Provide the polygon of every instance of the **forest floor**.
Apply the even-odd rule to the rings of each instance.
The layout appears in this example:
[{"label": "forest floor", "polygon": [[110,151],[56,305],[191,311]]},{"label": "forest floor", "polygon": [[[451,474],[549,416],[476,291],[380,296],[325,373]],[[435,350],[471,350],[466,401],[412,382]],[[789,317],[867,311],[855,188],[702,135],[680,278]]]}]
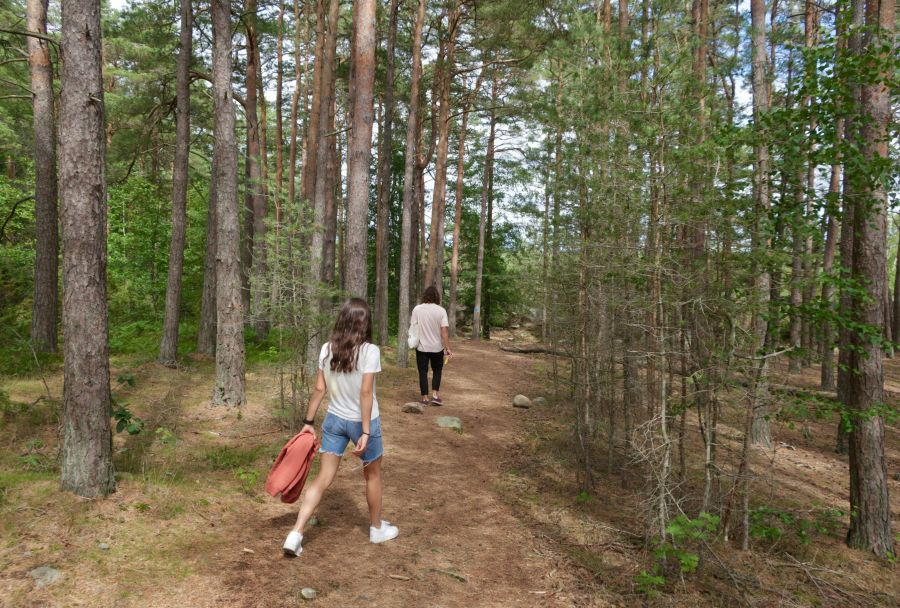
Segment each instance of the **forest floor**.
[{"label": "forest floor", "polygon": [[[754,505],[761,508],[760,529],[769,534],[746,553],[721,538],[697,548],[703,557],[699,573],[672,576],[659,590],[636,584],[636,576],[653,568],[654,558],[644,546],[640,491],[643,481],[612,465],[590,494],[579,492],[568,402],[551,398],[548,358],[499,351],[497,341],[523,338],[504,333],[489,343],[458,342],[444,376],[444,407],[430,407],[421,415],[401,413],[400,405],[417,399],[416,371],[393,367],[390,352],[377,382],[386,449],[384,516],[400,527],[399,539],[380,545],[369,544],[363,479],[359,461],[348,454],[305,539],[301,557],[284,558],[280,546],[296,515],[296,507],[269,497],[262,488],[270,463],[290,434],[285,428],[277,370],[272,364],[253,364],[247,374],[248,402],[239,412],[209,405],[214,368],[210,360],[190,357],[177,371],[128,358],[113,360],[116,398],[146,422],[141,434],[114,436],[119,489],[105,500],[83,500],[58,490],[56,421],[62,388],[61,372],[36,377],[0,379],[11,400],[0,417],[0,606],[230,607],[351,606],[462,608],[521,606],[896,606],[900,593],[896,566],[843,547],[847,490],[846,457],[833,453],[834,421],[806,411],[792,398],[782,406],[790,415],[774,419],[775,449],[754,454]],[[895,426],[888,429],[888,465],[895,532],[900,522],[900,437]],[[723,417],[720,437],[725,486],[740,441],[739,413]],[[549,397],[549,404],[521,410],[510,405],[515,394]],[[794,377],[778,372],[780,382],[813,386],[817,367]],[[687,454],[698,455],[696,421],[686,417]],[[684,485],[702,483],[702,463],[688,462]],[[438,416],[458,416],[462,422],[461,434],[435,425]],[[900,385],[900,362],[889,363],[890,380]],[[49,585],[34,570],[43,566],[51,567]],[[316,600],[302,600],[303,588],[316,589]],[[52,398],[37,400],[48,389]]]}]

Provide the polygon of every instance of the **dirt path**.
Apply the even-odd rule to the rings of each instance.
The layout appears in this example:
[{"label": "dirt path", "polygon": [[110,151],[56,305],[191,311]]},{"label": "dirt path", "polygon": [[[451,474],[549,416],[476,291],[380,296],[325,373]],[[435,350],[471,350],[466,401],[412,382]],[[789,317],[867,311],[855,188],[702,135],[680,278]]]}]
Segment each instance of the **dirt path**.
[{"label": "dirt path", "polygon": [[[494,345],[458,344],[453,361],[446,367],[443,391],[446,406],[429,408],[422,416],[401,413],[399,405],[416,397],[415,369],[397,371],[400,382],[379,382],[378,390],[385,440],[385,517],[400,527],[400,538],[380,546],[368,544],[367,513],[362,475],[357,459],[347,456],[318,513],[321,524],[307,532],[303,556],[296,559],[283,558],[279,545],[294,520],[297,508],[268,502],[260,507],[260,520],[247,522],[243,534],[219,550],[224,587],[241,596],[241,606],[293,606],[302,587],[317,589],[319,606],[437,607],[587,605],[566,591],[573,578],[554,551],[505,504],[497,490],[503,457],[518,440],[520,410],[511,407],[511,398],[527,381],[528,359],[499,351]],[[463,434],[436,426],[434,419],[445,414],[462,419]]]}]

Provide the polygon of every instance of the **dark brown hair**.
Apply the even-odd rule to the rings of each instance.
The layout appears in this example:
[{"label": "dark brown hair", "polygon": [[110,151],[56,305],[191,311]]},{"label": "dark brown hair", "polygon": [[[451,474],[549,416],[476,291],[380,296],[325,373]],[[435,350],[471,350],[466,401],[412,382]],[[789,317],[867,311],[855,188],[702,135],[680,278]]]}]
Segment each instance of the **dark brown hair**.
[{"label": "dark brown hair", "polygon": [[427,303],[440,304],[440,293],[436,286],[432,285],[424,290],[422,299],[422,303]]},{"label": "dark brown hair", "polygon": [[350,298],[342,306],[333,329],[329,345],[332,356],[330,367],[331,371],[349,373],[356,369],[359,354],[359,350],[363,343],[372,341],[372,331],[371,312],[366,301],[359,298]]}]

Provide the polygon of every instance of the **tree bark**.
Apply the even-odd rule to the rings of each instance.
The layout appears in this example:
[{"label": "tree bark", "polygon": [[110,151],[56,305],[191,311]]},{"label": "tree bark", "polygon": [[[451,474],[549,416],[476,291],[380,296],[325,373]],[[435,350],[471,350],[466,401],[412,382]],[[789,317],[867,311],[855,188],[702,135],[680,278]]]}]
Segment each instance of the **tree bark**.
[{"label": "tree bark", "polygon": [[348,167],[347,188],[348,207],[346,245],[347,262],[346,288],[350,295],[367,299],[367,268],[368,214],[370,190],[370,166],[374,104],[375,53],[376,43],[375,27],[376,5],[375,0],[353,0],[353,35],[351,65],[350,98],[351,121],[347,147],[347,163]]},{"label": "tree bark", "polygon": [[390,211],[392,174],[392,151],[394,96],[394,62],[398,16],[398,0],[391,0],[386,50],[384,105],[381,133],[381,145],[378,158],[378,180],[379,188],[377,204],[376,231],[376,281],[375,304],[375,324],[377,328],[377,339],[379,344],[386,345],[388,341],[389,277],[388,261],[390,250]]},{"label": "tree bark", "polygon": [[217,285],[216,268],[218,223],[216,210],[217,204],[217,184],[218,166],[216,150],[215,144],[210,170],[209,202],[208,206],[203,285],[202,290],[200,320],[199,324],[197,350],[202,353],[211,355],[215,353],[217,330],[217,310],[216,301]]},{"label": "tree bark", "polygon": [[[888,131],[892,114],[890,92],[886,83],[891,76],[889,55],[894,41],[895,3],[881,0],[867,0],[865,7],[865,31],[862,51],[873,66],[873,73],[862,87],[861,106],[862,121],[861,137],[864,175],[854,175],[856,197],[854,215],[853,277],[863,286],[864,294],[854,293],[852,309],[856,322],[875,328],[883,327],[885,320],[884,295],[886,291],[886,247],[888,196],[884,182],[874,177],[889,160]],[[894,555],[887,473],[884,449],[884,419],[874,410],[884,403],[884,377],[882,345],[859,332],[854,332],[849,366],[855,378],[847,395],[847,405],[853,416],[849,443],[850,503],[851,520],[846,543],[851,547],[868,550],[883,558]],[[850,171],[861,171],[855,165]]]},{"label": "tree bark", "polygon": [[481,312],[484,260],[486,241],[486,228],[489,200],[491,196],[490,187],[492,180],[496,126],[496,105],[498,97],[498,81],[496,73],[492,73],[491,80],[491,108],[488,139],[486,148],[483,181],[481,210],[479,228],[479,239],[476,270],[475,287],[475,300],[473,310],[473,326],[472,339],[477,341],[481,339],[482,329],[482,317]]},{"label": "tree bark", "polygon": [[[337,209],[340,198],[339,190],[341,158],[336,135],[329,135],[325,140],[328,157],[325,170],[325,195],[323,263],[322,280],[327,287],[334,287],[335,275],[336,242],[337,222]],[[336,101],[330,105],[327,122],[329,134],[334,133],[336,126]],[[331,298],[323,298],[320,308],[323,314],[327,313],[331,303]]]},{"label": "tree bark", "polygon": [[454,72],[456,41],[460,20],[460,12],[458,0],[454,0],[448,16],[447,37],[442,43],[445,48],[444,59],[438,67],[439,72],[436,76],[439,80],[438,94],[439,100],[438,127],[438,139],[433,192],[432,212],[428,255],[424,281],[426,286],[434,285],[443,292],[443,270],[445,223],[445,212],[447,188],[447,173],[450,125],[450,93]]},{"label": "tree bark", "polygon": [[[836,214],[839,205],[841,174],[841,164],[837,161],[831,168],[828,198],[829,202],[837,208],[827,213],[827,222],[826,237],[823,258],[823,272],[824,280],[822,288],[822,303],[830,310],[834,310],[833,297],[834,299],[833,269],[840,229]],[[834,338],[833,323],[827,315],[821,329],[821,359],[820,382],[822,389],[835,390],[834,361]],[[842,137],[843,125],[843,119],[838,119],[836,123],[836,139],[839,146]]]},{"label": "tree bark", "polygon": [[192,51],[192,13],[191,0],[181,0],[181,27],[176,79],[176,141],[173,168],[172,225],[163,332],[160,349],[159,360],[163,365],[174,366],[177,358],[178,335],[180,312],[186,224],[186,212],[189,160],[190,130],[190,67]]},{"label": "tree bark", "polygon": [[[455,199],[455,205],[452,252],[451,257],[450,295],[448,316],[449,320],[449,335],[455,338],[457,331],[456,325],[458,310],[458,289],[459,259],[462,213],[462,203],[464,196],[465,164],[465,147],[467,132],[469,111],[473,98],[477,97],[481,85],[483,69],[476,80],[475,86],[463,104],[458,146]],[[544,235],[546,241],[546,225]]]},{"label": "tree bark", "polygon": [[216,203],[217,229],[216,284],[217,326],[216,359],[216,379],[212,399],[214,405],[241,406],[245,400],[245,357],[241,290],[239,209],[237,182],[237,148],[235,136],[235,115],[231,82],[231,53],[232,49],[230,3],[225,0],[213,0],[212,7],[213,37],[213,54],[212,58],[214,109],[214,130],[217,190]]},{"label": "tree bark", "polygon": [[320,94],[322,89],[321,82],[323,69],[328,65],[324,58],[326,37],[325,28],[326,19],[325,6],[326,0],[317,0],[316,5],[316,33],[315,62],[313,72],[312,95],[306,139],[304,143],[305,149],[304,166],[302,174],[301,196],[307,204],[311,203],[315,193],[318,141],[320,129],[319,124],[321,101]]},{"label": "tree bark", "polygon": [[893,288],[892,317],[892,328],[891,335],[895,344],[900,343],[900,246],[898,246],[898,252],[895,263],[895,278]]},{"label": "tree bark", "polygon": [[418,0],[412,43],[412,70],[410,86],[410,102],[405,149],[404,182],[401,229],[401,243],[399,289],[397,361],[398,367],[405,368],[408,364],[408,349],[407,344],[410,310],[410,292],[412,268],[412,247],[414,235],[412,229],[413,202],[415,191],[414,179],[417,160],[417,141],[419,113],[419,92],[422,73],[422,32],[425,14],[425,0]]},{"label": "tree bark", "polygon": [[[840,310],[849,310],[852,305],[852,290],[847,288],[849,282],[852,278],[855,242],[854,229],[855,199],[859,196],[856,175],[847,165],[843,175],[843,208],[841,228],[841,241],[839,247],[841,263],[841,289],[839,301]],[[854,390],[855,377],[850,371],[852,343],[853,338],[851,329],[846,322],[840,324],[838,335],[839,350],[837,380],[837,400],[846,409],[849,405],[849,396]],[[849,86],[849,107],[844,109],[844,138],[850,148],[861,149],[859,120],[855,117],[861,112],[861,86],[854,80]],[[862,43],[860,32],[865,20],[865,7],[864,0],[856,0],[848,6],[852,13],[849,35],[847,39],[847,54],[852,60],[858,60]],[[837,427],[835,451],[839,453],[846,453],[848,448],[848,432],[846,420],[843,415]]]},{"label": "tree bark", "polygon": [[267,327],[264,309],[265,293],[261,284],[265,276],[265,230],[266,202],[263,190],[264,179],[262,165],[264,161],[261,150],[260,127],[258,112],[259,51],[256,30],[256,0],[246,0],[245,8],[246,54],[246,104],[245,108],[247,127],[247,182],[245,190],[245,216],[243,261],[242,266],[244,286],[243,302],[249,323],[255,330],[258,338],[265,338]]},{"label": "tree bark", "polygon": [[[323,280],[324,272],[325,228],[326,209],[329,198],[329,188],[331,184],[327,169],[332,154],[335,89],[335,58],[340,0],[330,0],[327,22],[327,28],[322,34],[327,38],[323,43],[323,54],[318,58],[323,65],[319,78],[320,90],[313,96],[318,100],[312,105],[318,108],[318,116],[315,122],[318,127],[318,132],[315,137],[317,145],[314,158],[315,168],[311,173],[316,181],[313,190],[313,229],[310,254],[310,285],[313,290]],[[314,293],[310,292],[310,302],[315,301]],[[315,352],[311,352],[314,360],[319,348],[315,348]],[[332,206],[334,196],[331,192]]]},{"label": "tree bark", "polygon": [[[57,347],[58,285],[59,243],[57,208],[56,125],[54,113],[53,72],[48,41],[29,35],[27,42],[31,81],[34,133],[35,197],[35,259],[31,338],[33,348],[39,352],[55,352]],[[27,0],[26,11],[26,26],[28,30],[46,36],[47,32],[47,10],[48,0]]]},{"label": "tree bark", "polygon": [[[765,116],[769,110],[769,89],[767,71],[765,23],[766,15],[765,0],[751,0],[752,38],[752,82],[754,121],[755,128],[760,132],[760,141],[756,144],[754,177],[755,199],[755,226],[752,246],[758,260],[754,283],[755,301],[752,324],[754,337],[754,356],[762,355],[767,343],[768,329],[766,314],[770,299],[771,284],[766,255],[769,248],[769,224],[768,219],[770,208],[769,158],[768,137],[764,125]],[[768,363],[764,358],[755,372],[752,393],[752,422],[750,426],[751,444],[771,446],[771,434],[768,421]]]},{"label": "tree bark", "polygon": [[[291,128],[289,151],[288,182],[287,201],[292,209],[296,201],[297,142],[299,130],[299,118],[300,100],[306,98],[306,82],[303,78],[306,59],[302,52],[302,42],[307,32],[307,20],[302,17],[299,0],[294,0],[294,20],[295,26],[294,49],[295,71],[295,86],[291,104],[290,122]],[[303,29],[300,28],[301,18],[303,22]]]},{"label": "tree bark", "polygon": [[64,399],[61,421],[62,443],[60,463],[61,487],[83,497],[104,496],[115,490],[110,421],[110,401],[106,275],[107,253],[106,228],[107,214],[105,162],[106,142],[100,14],[100,1],[70,0],[62,4],[62,52],[60,124],[66,135],[59,144],[59,190],[62,213],[63,271]]}]

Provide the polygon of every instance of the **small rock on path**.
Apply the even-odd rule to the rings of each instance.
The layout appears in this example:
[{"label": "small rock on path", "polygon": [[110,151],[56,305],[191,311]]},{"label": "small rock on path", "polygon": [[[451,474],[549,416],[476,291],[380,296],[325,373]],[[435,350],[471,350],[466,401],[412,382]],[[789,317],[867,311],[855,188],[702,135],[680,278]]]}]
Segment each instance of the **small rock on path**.
[{"label": "small rock on path", "polygon": [[462,425],[461,421],[458,417],[448,416],[440,416],[435,421],[438,426],[442,428],[449,428],[462,432]]},{"label": "small rock on path", "polygon": [[402,405],[401,411],[405,413],[418,414],[422,414],[424,410],[424,406],[422,404],[414,402],[409,402]]},{"label": "small rock on path", "polygon": [[521,394],[517,394],[513,399],[513,406],[519,408],[527,409],[531,406],[532,402],[529,398]]},{"label": "small rock on path", "polygon": [[37,587],[42,588],[52,584],[58,580],[62,576],[60,571],[50,566],[41,566],[30,571],[29,574],[35,581]]}]

